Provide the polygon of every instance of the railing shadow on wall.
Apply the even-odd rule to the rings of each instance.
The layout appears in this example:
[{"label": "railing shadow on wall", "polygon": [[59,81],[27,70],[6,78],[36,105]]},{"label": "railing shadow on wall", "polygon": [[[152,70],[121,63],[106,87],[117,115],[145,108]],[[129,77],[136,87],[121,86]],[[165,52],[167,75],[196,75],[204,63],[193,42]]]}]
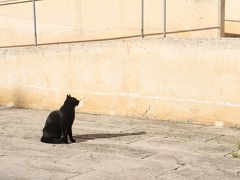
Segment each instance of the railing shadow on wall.
[{"label": "railing shadow on wall", "polygon": [[[240,37],[240,33],[231,33],[225,32],[225,37],[239,38]],[[225,22],[228,23],[232,23],[239,24],[240,27],[240,21],[239,20],[235,20],[225,19]]]},{"label": "railing shadow on wall", "polygon": [[[82,42],[93,42],[104,41],[109,40],[107,41],[114,40],[128,39],[135,38],[140,38],[143,36],[141,35],[133,35],[129,36],[121,36],[109,38],[105,38],[95,39],[84,40],[68,41],[61,41],[45,43],[39,43],[36,45],[41,46],[47,45],[62,44],[80,43]],[[192,29],[186,30],[172,31],[168,31],[167,30],[166,35],[171,34],[183,33],[192,32],[203,31],[210,30],[219,29],[219,27],[210,27],[206,28]],[[22,45],[16,45],[4,46],[0,46],[0,48],[9,48],[24,47],[28,47],[35,46],[32,44],[26,44]],[[163,31],[158,33],[150,33],[144,34],[144,37],[158,36],[163,37],[164,35]]]},{"label": "railing shadow on wall", "polygon": [[240,34],[234,33],[225,33],[225,37],[234,38],[240,38]]}]

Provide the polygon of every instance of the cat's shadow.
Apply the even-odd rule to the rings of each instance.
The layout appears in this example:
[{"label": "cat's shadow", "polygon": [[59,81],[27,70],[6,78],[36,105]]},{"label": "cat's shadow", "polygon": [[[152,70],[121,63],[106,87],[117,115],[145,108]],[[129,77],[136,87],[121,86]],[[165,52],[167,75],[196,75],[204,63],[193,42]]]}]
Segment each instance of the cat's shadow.
[{"label": "cat's shadow", "polygon": [[145,132],[137,132],[133,133],[125,133],[109,134],[105,134],[107,133],[101,134],[90,134],[76,135],[75,134],[74,139],[76,139],[76,143],[90,141],[88,140],[103,139],[114,138],[118,137],[129,136],[134,136],[143,135],[147,133]]}]

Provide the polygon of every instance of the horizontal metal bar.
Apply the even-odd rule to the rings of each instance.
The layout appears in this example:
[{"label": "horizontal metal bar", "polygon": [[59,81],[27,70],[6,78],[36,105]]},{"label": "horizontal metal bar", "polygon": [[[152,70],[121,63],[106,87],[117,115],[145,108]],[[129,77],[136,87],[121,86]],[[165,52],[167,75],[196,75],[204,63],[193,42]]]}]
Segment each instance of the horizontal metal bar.
[{"label": "horizontal metal bar", "polygon": [[[27,3],[31,3],[33,1],[31,0],[24,0],[26,1],[21,1],[11,2],[5,3],[1,3],[1,0],[0,2],[0,6],[14,5]],[[34,0],[37,1],[44,1],[42,0]],[[5,2],[7,2],[6,0]]]}]

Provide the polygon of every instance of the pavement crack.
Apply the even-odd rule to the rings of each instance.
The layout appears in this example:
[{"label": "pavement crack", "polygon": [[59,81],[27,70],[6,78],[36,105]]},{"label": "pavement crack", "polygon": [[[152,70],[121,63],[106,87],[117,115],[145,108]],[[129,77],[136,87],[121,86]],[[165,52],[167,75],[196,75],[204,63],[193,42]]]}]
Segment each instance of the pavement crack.
[{"label": "pavement crack", "polygon": [[176,164],[181,165],[177,167],[170,170],[168,170],[157,176],[154,178],[156,179],[168,173],[168,172],[175,171],[183,167],[184,165],[185,167],[185,163],[181,163],[177,162]]},{"label": "pavement crack", "polygon": [[221,137],[225,135],[220,135],[206,140],[203,142],[209,142],[210,141]]},{"label": "pavement crack", "polygon": [[77,173],[74,175],[66,178],[65,180],[70,180],[74,178],[82,175],[87,174],[94,171],[95,170],[91,170],[89,171],[88,171],[84,173]]},{"label": "pavement crack", "polygon": [[224,157],[228,156],[229,155],[238,151],[239,150],[234,150],[224,155]]},{"label": "pavement crack", "polygon": [[137,126],[135,127],[124,130],[120,131],[120,133],[126,132],[127,131],[136,129],[142,126]]},{"label": "pavement crack", "polygon": [[149,105],[148,109],[146,109],[145,113],[142,114],[142,116],[146,115],[151,109],[151,105]]},{"label": "pavement crack", "polygon": [[78,176],[82,174],[78,173],[74,175],[66,178],[63,180],[68,180],[73,179],[73,178]]},{"label": "pavement crack", "polygon": [[129,144],[141,141],[147,139],[151,137],[152,137],[154,136],[150,136],[143,138],[134,140],[127,143],[128,144]]},{"label": "pavement crack", "polygon": [[152,153],[141,158],[141,159],[145,159],[154,155],[158,153],[159,152],[154,152],[156,153]]},{"label": "pavement crack", "polygon": [[164,175],[170,171],[166,171],[161,174],[155,177],[155,179],[159,178],[159,177]]},{"label": "pavement crack", "polygon": [[176,164],[181,165],[177,167],[171,170],[171,171],[175,171],[179,169],[180,168],[184,167],[185,165],[185,163],[178,163]]},{"label": "pavement crack", "polygon": [[80,172],[72,171],[67,171],[60,169],[50,169],[46,167],[43,167],[35,165],[34,166],[33,164],[29,166],[35,169],[39,169],[47,171],[57,172],[66,173],[78,174]]}]

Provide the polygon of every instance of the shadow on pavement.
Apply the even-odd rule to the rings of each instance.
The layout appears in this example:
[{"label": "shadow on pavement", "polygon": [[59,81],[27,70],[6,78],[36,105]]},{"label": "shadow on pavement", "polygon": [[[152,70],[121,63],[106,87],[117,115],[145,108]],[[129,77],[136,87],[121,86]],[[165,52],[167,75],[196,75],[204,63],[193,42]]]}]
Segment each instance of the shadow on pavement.
[{"label": "shadow on pavement", "polygon": [[84,142],[89,140],[102,139],[113,138],[118,137],[129,136],[133,136],[146,134],[146,132],[137,132],[135,133],[126,133],[110,134],[91,134],[75,135],[74,138],[75,138],[77,142]]}]

